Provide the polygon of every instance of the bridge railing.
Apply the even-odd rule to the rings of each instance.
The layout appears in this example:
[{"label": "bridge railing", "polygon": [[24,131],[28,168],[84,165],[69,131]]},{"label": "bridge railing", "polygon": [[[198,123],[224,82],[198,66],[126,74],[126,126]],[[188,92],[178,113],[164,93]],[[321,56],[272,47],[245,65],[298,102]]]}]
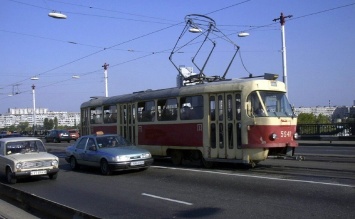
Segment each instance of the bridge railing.
[{"label": "bridge railing", "polygon": [[298,124],[297,127],[297,132],[300,136],[301,139],[316,140],[330,139],[339,140],[355,140],[355,123],[335,123],[333,124]]}]

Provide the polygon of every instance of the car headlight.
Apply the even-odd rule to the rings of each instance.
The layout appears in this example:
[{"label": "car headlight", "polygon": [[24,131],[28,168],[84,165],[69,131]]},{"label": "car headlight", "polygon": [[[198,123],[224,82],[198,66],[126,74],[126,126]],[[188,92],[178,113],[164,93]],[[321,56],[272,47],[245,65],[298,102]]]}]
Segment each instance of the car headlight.
[{"label": "car headlight", "polygon": [[57,160],[53,160],[51,163],[51,165],[56,167],[57,165],[58,167],[58,161]]},{"label": "car headlight", "polygon": [[144,153],[146,154],[142,154],[142,158],[150,158],[151,156],[151,154],[149,153]]},{"label": "car headlight", "polygon": [[123,155],[119,156],[116,156],[116,160],[119,161],[129,161],[130,160],[129,156]]},{"label": "car headlight", "polygon": [[298,139],[299,137],[298,133],[296,133],[298,132],[294,133],[293,137],[295,138],[293,139]]},{"label": "car headlight", "polygon": [[15,169],[21,169],[22,167],[22,163],[16,163],[15,167],[17,168]]}]

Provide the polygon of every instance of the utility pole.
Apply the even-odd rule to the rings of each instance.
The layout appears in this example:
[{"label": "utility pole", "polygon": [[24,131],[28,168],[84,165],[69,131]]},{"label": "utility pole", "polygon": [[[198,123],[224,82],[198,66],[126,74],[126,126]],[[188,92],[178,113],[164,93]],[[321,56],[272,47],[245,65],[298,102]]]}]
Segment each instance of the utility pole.
[{"label": "utility pole", "polygon": [[104,63],[104,65],[102,67],[104,68],[104,72],[105,86],[105,96],[108,97],[108,78],[107,69],[109,65],[109,64]]},{"label": "utility pole", "polygon": [[35,86],[34,84],[30,87],[32,87],[33,103],[33,136],[35,135],[36,123],[36,113],[35,108],[36,110],[35,103]]},{"label": "utility pole", "polygon": [[287,75],[287,69],[286,54],[286,50],[285,33],[285,27],[284,29],[285,19],[287,18],[291,18],[292,16],[293,15],[284,16],[282,12],[280,16],[280,17],[273,20],[275,22],[279,20],[281,25],[281,29],[282,43],[282,53],[283,71],[283,82],[285,83],[286,89],[286,95],[288,95]]}]

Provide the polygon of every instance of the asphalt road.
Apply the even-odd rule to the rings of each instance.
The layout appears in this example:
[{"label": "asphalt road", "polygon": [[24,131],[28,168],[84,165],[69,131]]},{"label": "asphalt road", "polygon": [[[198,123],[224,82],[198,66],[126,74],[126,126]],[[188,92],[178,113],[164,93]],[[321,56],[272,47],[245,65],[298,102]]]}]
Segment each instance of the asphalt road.
[{"label": "asphalt road", "polygon": [[72,171],[64,160],[62,150],[67,144],[63,143],[52,146],[46,145],[51,151],[61,157],[60,164],[61,171],[56,181],[50,180],[46,177],[20,180],[13,187],[102,218],[261,218],[352,218],[355,214],[355,149],[346,145],[338,146],[301,146],[296,151],[296,155],[304,155],[306,159],[302,162],[291,159],[268,159],[253,169],[248,169],[240,165],[221,164],[212,169],[203,169],[196,164],[187,162],[182,166],[173,166],[169,160],[156,160],[153,166],[145,171],[118,172],[110,176],[102,176],[97,169],[82,168],[78,171]]}]

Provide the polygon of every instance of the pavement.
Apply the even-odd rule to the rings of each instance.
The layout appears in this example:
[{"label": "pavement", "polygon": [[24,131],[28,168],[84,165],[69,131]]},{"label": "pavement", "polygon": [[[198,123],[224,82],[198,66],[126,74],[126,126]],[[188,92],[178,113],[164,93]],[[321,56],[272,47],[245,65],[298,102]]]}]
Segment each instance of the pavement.
[{"label": "pavement", "polygon": [[0,199],[0,219],[37,219],[40,217],[37,217],[26,211],[22,209],[17,206],[13,205],[8,202],[4,201],[5,200]]},{"label": "pavement", "polygon": [[[30,219],[37,219],[40,218],[24,210],[18,206],[16,206],[0,198],[0,219],[25,219],[23,218]],[[299,145],[306,146],[318,145],[323,146],[338,146],[336,145],[343,146],[355,146],[355,141],[316,141],[300,140],[298,141]]]}]

